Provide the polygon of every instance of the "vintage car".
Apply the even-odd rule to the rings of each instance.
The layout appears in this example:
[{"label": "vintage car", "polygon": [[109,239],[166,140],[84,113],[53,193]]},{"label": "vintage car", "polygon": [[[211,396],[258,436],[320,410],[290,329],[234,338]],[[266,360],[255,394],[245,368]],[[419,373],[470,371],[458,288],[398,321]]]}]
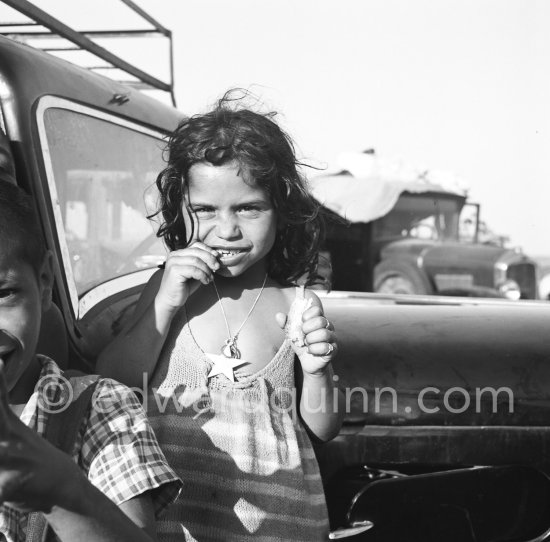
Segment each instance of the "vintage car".
[{"label": "vintage car", "polygon": [[[540,302],[421,296],[405,296],[334,291],[321,293],[328,317],[335,325],[342,350],[334,367],[348,406],[341,435],[317,449],[331,515],[332,537],[371,541],[431,540],[490,541],[547,539],[550,521],[550,397],[550,306]],[[116,335],[158,262],[158,253],[147,254],[155,224],[146,218],[155,202],[154,178],[162,166],[163,137],[183,118],[179,112],[132,89],[5,38],[0,38],[0,176],[22,186],[34,199],[47,245],[55,254],[55,306],[44,320],[40,351],[55,358],[63,366],[93,372],[97,354]]]},{"label": "vintage car", "polygon": [[362,153],[342,153],[340,161],[344,169],[336,173],[315,176],[310,181],[312,193],[327,209],[331,216],[325,244],[326,252],[332,263],[332,282],[335,289],[387,293],[430,294],[481,297],[504,297],[510,299],[537,299],[537,263],[518,248],[507,248],[498,238],[481,231],[480,205],[469,202],[467,189],[451,176],[390,163],[377,157],[372,148]]}]

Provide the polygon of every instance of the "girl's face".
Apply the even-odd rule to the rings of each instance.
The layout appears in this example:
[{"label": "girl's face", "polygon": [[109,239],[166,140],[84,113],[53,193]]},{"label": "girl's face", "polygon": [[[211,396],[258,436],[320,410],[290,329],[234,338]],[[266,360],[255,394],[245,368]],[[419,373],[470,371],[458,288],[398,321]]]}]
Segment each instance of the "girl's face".
[{"label": "girl's face", "polygon": [[191,220],[194,224],[194,235],[192,241],[200,241],[218,251],[221,267],[218,273],[224,276],[239,276],[256,263],[265,271],[267,267],[267,257],[275,241],[277,224],[276,212],[267,193],[248,177],[248,172],[234,162],[218,166],[201,161],[190,168],[188,176],[189,185],[187,205],[192,212],[192,216],[187,216],[185,223],[187,231],[191,232]]}]

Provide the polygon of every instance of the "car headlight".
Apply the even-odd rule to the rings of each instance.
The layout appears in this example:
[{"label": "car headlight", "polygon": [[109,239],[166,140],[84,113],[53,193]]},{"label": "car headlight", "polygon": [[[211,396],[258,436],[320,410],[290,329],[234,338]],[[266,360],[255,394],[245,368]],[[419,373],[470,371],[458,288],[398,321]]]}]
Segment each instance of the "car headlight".
[{"label": "car headlight", "polygon": [[521,293],[520,288],[516,281],[509,279],[502,283],[498,288],[498,290],[505,298],[516,301],[521,298]]}]

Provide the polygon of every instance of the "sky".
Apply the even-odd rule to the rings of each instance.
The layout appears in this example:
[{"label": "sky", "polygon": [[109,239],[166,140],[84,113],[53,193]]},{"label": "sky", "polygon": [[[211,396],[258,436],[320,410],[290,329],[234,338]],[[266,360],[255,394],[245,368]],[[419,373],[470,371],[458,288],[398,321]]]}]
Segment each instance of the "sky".
[{"label": "sky", "polygon": [[[550,229],[547,224],[550,195],[550,31],[550,2],[546,0],[322,0],[133,0],[173,32],[176,105],[187,115],[206,110],[230,87],[249,88],[269,109],[280,112],[279,121],[297,143],[299,157],[318,167],[337,168],[339,153],[374,148],[381,157],[428,169],[449,171],[467,182],[471,201],[480,202],[482,216],[492,229],[511,238],[511,246],[520,246],[529,256],[550,255]],[[40,0],[44,10],[50,4],[63,8],[64,17],[87,8],[86,25],[101,14],[101,25],[121,26],[113,8],[118,0]],[[136,63],[161,74],[167,71],[167,49],[159,44],[132,51]]]},{"label": "sky", "polygon": [[550,2],[544,0],[231,0],[139,0],[139,4],[173,32],[177,106],[188,114],[204,110],[227,89],[236,86],[252,89],[271,109],[281,112],[280,120],[296,142],[301,156],[318,166],[336,167],[340,152],[373,148],[382,156],[433,169],[446,170],[464,179],[470,187],[470,198],[480,203],[483,217],[497,233],[511,236],[512,246],[519,246],[530,255],[550,254],[550,229],[548,225],[550,191]]}]

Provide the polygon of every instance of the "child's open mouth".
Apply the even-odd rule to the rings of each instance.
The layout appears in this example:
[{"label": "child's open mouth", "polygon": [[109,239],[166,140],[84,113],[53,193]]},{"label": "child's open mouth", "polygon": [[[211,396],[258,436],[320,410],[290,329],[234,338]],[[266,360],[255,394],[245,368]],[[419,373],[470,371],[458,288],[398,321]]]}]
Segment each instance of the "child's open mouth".
[{"label": "child's open mouth", "polygon": [[221,264],[226,265],[231,265],[239,261],[243,254],[247,253],[247,249],[243,248],[238,248],[224,249],[216,247],[215,249],[218,254],[218,258]]}]

